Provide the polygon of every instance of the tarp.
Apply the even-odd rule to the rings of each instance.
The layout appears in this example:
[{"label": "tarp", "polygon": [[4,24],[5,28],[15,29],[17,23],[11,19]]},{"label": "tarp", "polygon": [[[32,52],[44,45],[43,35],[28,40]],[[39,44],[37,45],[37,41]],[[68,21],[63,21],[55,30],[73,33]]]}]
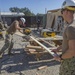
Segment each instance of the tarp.
[{"label": "tarp", "polygon": [[60,9],[59,11],[53,12],[47,12],[47,22],[46,27],[47,29],[52,28],[54,28],[57,23],[57,20],[58,16],[61,16]]},{"label": "tarp", "polygon": [[55,15],[51,13],[48,13],[47,16],[47,23],[46,28],[52,28],[53,27],[53,23],[55,18]]}]

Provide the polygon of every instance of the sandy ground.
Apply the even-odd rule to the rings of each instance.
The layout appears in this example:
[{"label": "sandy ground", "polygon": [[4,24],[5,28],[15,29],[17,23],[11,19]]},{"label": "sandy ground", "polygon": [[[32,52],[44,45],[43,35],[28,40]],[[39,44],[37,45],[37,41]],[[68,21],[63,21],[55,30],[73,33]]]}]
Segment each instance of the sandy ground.
[{"label": "sandy ground", "polygon": [[[60,63],[51,59],[53,58],[50,54],[44,55],[42,55],[40,61],[38,61],[35,59],[35,55],[27,55],[24,49],[25,49],[25,45],[29,43],[27,42],[23,42],[22,40],[24,39],[22,37],[15,35],[14,36],[14,42],[15,42],[14,46],[12,50],[12,54],[13,53],[15,54],[12,56],[10,56],[7,54],[8,50],[5,51],[3,55],[3,57],[4,58],[0,59],[0,75],[59,75],[59,71]],[[39,70],[38,71],[38,67],[42,66],[46,66],[44,65],[48,66],[46,68]],[[4,41],[0,41],[0,49],[1,49],[4,43]]]}]

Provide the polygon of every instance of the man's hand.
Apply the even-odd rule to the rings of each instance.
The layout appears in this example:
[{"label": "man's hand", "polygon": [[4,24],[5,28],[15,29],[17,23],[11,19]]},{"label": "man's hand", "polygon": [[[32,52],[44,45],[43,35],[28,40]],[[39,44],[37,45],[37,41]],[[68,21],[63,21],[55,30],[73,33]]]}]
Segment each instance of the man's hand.
[{"label": "man's hand", "polygon": [[58,51],[58,49],[53,49],[51,52],[57,53]]},{"label": "man's hand", "polygon": [[23,34],[23,29],[21,29],[17,31],[19,31],[19,32]]},{"label": "man's hand", "polygon": [[60,62],[61,60],[60,56],[59,55],[55,53],[54,57],[54,61],[55,60]]}]

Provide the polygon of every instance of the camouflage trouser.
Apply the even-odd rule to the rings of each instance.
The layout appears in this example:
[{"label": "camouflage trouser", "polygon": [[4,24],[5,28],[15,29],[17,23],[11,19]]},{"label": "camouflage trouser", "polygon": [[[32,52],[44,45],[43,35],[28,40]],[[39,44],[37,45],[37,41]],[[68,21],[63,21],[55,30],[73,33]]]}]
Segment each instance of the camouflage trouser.
[{"label": "camouflage trouser", "polygon": [[10,53],[14,43],[13,42],[13,35],[9,34],[6,34],[5,37],[6,37],[4,46],[2,48],[0,51],[2,53],[7,49],[8,49],[8,53]]},{"label": "camouflage trouser", "polygon": [[72,58],[63,60],[60,67],[60,70],[59,73],[60,71],[59,75],[75,75],[75,57]]}]

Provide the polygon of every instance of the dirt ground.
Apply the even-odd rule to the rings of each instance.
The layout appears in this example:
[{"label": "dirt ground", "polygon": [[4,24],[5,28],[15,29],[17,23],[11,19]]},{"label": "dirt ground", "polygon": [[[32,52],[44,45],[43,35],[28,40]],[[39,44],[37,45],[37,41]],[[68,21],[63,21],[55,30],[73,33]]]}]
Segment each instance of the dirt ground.
[{"label": "dirt ground", "polygon": [[[42,55],[40,59],[40,61],[37,61],[35,57],[35,55],[28,55],[25,51],[25,45],[28,44],[29,44],[29,42],[25,42],[21,41],[23,40],[23,38],[17,35],[14,35],[14,42],[15,42],[14,46],[12,50],[12,54],[13,53],[15,54],[12,56],[10,56],[7,54],[8,50],[5,51],[3,55],[3,57],[4,58],[0,59],[0,75],[59,75],[59,71],[60,63],[56,61],[54,61],[52,56],[50,54]],[[2,41],[0,41],[0,50],[4,44],[4,40]],[[47,67],[40,70],[37,69],[42,66],[47,66]]]}]

